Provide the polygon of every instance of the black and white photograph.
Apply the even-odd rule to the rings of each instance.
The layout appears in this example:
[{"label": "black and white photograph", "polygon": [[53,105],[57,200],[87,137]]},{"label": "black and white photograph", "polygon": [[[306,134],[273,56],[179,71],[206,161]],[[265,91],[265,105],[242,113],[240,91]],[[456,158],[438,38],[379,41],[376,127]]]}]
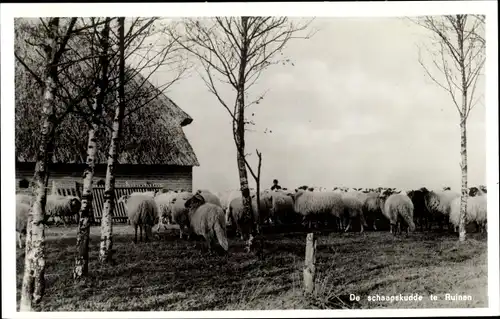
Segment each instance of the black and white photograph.
[{"label": "black and white photograph", "polygon": [[2,66],[2,317],[49,317],[61,311],[71,317],[107,316],[120,317],[306,317],[454,315],[499,315],[498,120],[498,22],[496,1],[360,2],[334,3],[145,3],[1,4]]}]

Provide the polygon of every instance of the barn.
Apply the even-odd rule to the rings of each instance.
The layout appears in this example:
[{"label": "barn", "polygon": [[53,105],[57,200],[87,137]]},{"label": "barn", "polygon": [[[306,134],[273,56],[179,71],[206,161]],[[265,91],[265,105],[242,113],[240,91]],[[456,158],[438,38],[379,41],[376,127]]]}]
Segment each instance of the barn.
[{"label": "barn", "polygon": [[[173,189],[181,189],[192,191],[193,166],[199,166],[198,159],[183,130],[184,127],[192,123],[193,119],[170,99],[156,88],[139,73],[136,73],[134,79],[128,86],[128,91],[134,90],[134,84],[141,83],[141,88],[145,88],[149,98],[147,108],[151,110],[162,110],[154,114],[155,138],[135,140],[125,137],[120,146],[119,164],[116,168],[116,187],[150,184],[162,184],[166,187]],[[62,138],[57,142],[49,169],[49,188],[55,180],[58,187],[75,187],[76,182],[81,183],[86,160],[86,145],[85,132],[77,139],[66,141]],[[36,143],[24,139],[22,145],[18,145],[19,140],[16,135],[16,188],[23,187],[23,180],[31,180],[34,174],[36,153],[36,145],[26,145],[26,143]],[[105,179],[107,164],[107,147],[98,150],[95,171],[95,182]],[[23,123],[16,123],[16,128],[23,127]],[[23,118],[16,116],[16,121]]]}]

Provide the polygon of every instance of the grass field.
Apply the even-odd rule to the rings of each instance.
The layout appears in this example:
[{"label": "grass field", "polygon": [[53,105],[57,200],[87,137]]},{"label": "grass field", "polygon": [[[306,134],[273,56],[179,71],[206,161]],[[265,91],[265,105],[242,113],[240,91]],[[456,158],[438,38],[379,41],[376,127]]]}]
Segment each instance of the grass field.
[{"label": "grass field", "polygon": [[[446,233],[414,233],[408,238],[395,238],[387,232],[374,232],[319,235],[316,260],[317,273],[316,292],[306,298],[302,293],[302,272],[305,250],[305,233],[265,235],[264,257],[244,253],[244,243],[237,238],[231,238],[228,256],[213,256],[201,250],[203,243],[179,239],[175,228],[164,232],[161,240],[136,244],[132,243],[133,233],[131,226],[117,225],[114,229],[114,265],[100,265],[97,261],[100,228],[92,226],[91,233],[90,277],[76,284],[71,277],[75,253],[76,228],[50,228],[46,230],[47,242],[46,294],[40,307],[42,311],[104,311],[235,310],[375,308],[432,308],[487,307],[487,244],[485,236],[478,233],[470,234],[466,243],[458,244],[456,237]],[[385,295],[416,294],[424,296],[421,302],[370,302],[367,297],[376,294]],[[17,249],[17,297],[19,302],[25,251]],[[473,301],[445,301],[445,293],[471,295]],[[350,293],[360,296],[360,302],[349,302]],[[430,301],[430,293],[439,296],[437,301]]]}]

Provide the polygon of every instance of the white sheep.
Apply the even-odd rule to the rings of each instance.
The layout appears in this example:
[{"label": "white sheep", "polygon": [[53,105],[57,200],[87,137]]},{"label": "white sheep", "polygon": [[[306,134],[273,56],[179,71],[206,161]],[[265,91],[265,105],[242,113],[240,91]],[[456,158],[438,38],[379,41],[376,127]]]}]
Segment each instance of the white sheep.
[{"label": "white sheep", "polygon": [[[237,231],[240,235],[242,240],[246,240],[250,235],[252,227],[252,223],[251,218],[244,213],[243,199],[240,195],[240,197],[235,198],[230,202],[228,211],[226,219],[226,224],[231,224],[235,226]],[[256,197],[251,197],[252,205],[252,211],[254,218],[254,220],[257,224],[257,231],[261,231],[258,226],[260,219],[257,213],[256,206]],[[262,207],[262,202],[266,200],[261,198],[261,209]]]},{"label": "white sheep", "polygon": [[47,196],[45,210],[47,217],[51,217],[55,220],[57,218],[61,219],[66,226],[65,219],[78,214],[80,210],[81,206],[81,202],[79,198],[74,196],[48,195]]},{"label": "white sheep", "polygon": [[154,199],[158,208],[158,216],[159,220],[158,227],[158,232],[161,226],[165,227],[163,223],[169,224],[172,222],[171,209],[171,201],[174,196],[178,193],[171,191],[165,192],[160,192],[155,195]]},{"label": "white sheep", "polygon": [[142,241],[142,234],[144,228],[145,236],[145,240],[147,243],[148,238],[151,234],[151,230],[155,223],[155,220],[158,216],[158,209],[156,203],[152,197],[148,195],[139,194],[123,195],[118,201],[124,203],[126,207],[128,218],[135,232],[134,243],[137,243],[137,229],[139,226],[140,232],[140,241]]},{"label": "white sheep", "polygon": [[388,195],[392,192],[386,190],[381,196],[381,201],[380,201],[382,212],[390,222],[390,232],[396,235],[396,233],[401,231],[401,223],[405,224],[407,233],[407,235],[415,230],[415,225],[413,219],[413,212],[414,208],[413,204],[411,200],[405,193],[399,193]]},{"label": "white sheep", "polygon": [[[467,207],[466,211],[465,220],[466,224],[468,223],[475,222],[478,227],[480,232],[486,231],[487,215],[487,198],[486,194],[470,197],[467,198]],[[458,198],[453,199],[450,206],[451,206],[449,218],[450,223],[454,226],[456,232],[459,225],[460,211],[461,197],[456,197]]]},{"label": "white sheep", "polygon": [[[289,224],[294,222],[297,215],[294,211],[293,193],[281,190],[276,192],[272,192],[269,196],[271,200],[271,208],[269,212],[272,220],[276,223],[281,224]],[[267,196],[264,196],[267,204],[268,199],[269,200]]]},{"label": "white sheep", "polygon": [[[227,226],[231,224],[231,220],[229,214],[230,214],[229,209],[230,203],[236,198],[240,198],[242,195],[241,190],[231,190],[223,193],[223,197],[219,197],[221,198],[221,203],[222,207],[225,212],[226,222]],[[252,196],[256,194],[256,193],[257,192],[252,189],[250,189],[250,196]]]},{"label": "white sheep", "polygon": [[425,205],[429,214],[430,218],[437,220],[441,231],[443,228],[443,221],[448,220],[449,218],[451,201],[456,198],[460,197],[460,193],[453,191],[449,190],[443,191],[429,191],[424,187],[419,190],[423,193],[425,201]]},{"label": "white sheep", "polygon": [[[179,236],[182,240],[184,233],[184,229],[189,228],[189,223],[187,213],[188,215],[188,210],[184,205],[187,200],[192,197],[192,193],[188,192],[181,192],[175,194],[171,199],[170,209],[172,221],[178,225],[180,230]],[[188,237],[189,239],[189,232]]]},{"label": "white sheep", "polygon": [[376,224],[377,220],[381,220],[384,218],[381,210],[379,194],[375,192],[368,192],[365,200],[363,204],[363,215],[367,224],[372,225],[373,230],[377,230]]},{"label": "white sheep", "polygon": [[368,198],[368,194],[358,191],[351,190],[341,194],[341,197],[344,204],[344,220],[347,225],[344,231],[347,232],[351,226],[352,220],[358,220],[360,224],[360,232],[364,232],[364,227],[367,227],[366,221],[365,221],[363,213],[363,207],[364,203]]},{"label": "white sheep", "polygon": [[325,217],[333,216],[337,221],[337,225],[342,226],[340,225],[344,210],[344,204],[341,195],[335,192],[312,192],[301,190],[297,190],[293,196],[294,206],[294,211],[303,216],[304,221],[308,223],[309,228],[311,228],[312,219],[317,218],[320,216],[327,216]]},{"label": "white sheep", "polygon": [[219,206],[222,207],[221,202],[218,196],[214,194],[208,190],[204,189],[201,189],[196,191],[196,193],[202,195],[205,201],[205,202],[214,204]]},{"label": "white sheep", "polygon": [[30,206],[29,204],[24,203],[20,201],[16,201],[16,232],[19,248],[23,248],[24,237],[26,236],[27,224],[31,207]]},{"label": "white sheep", "polygon": [[207,203],[204,198],[200,193],[196,193],[185,202],[185,208],[189,209],[188,218],[191,232],[204,237],[208,245],[209,250],[212,251],[214,243],[218,242],[226,253],[228,250],[228,243],[225,220],[225,214],[220,206],[212,203]]}]

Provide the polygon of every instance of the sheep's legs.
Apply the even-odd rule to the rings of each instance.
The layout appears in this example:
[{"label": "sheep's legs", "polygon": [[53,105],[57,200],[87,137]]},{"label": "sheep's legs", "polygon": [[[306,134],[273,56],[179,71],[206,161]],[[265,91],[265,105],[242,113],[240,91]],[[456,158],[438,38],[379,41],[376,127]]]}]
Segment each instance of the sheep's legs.
[{"label": "sheep's legs", "polygon": [[347,226],[344,231],[345,232],[346,232],[350,229],[351,225],[351,220],[350,218]]},{"label": "sheep's legs", "polygon": [[395,237],[396,235],[396,230],[397,232],[396,224],[391,223],[390,226],[390,233],[392,233]]},{"label": "sheep's legs", "polygon": [[359,215],[360,221],[360,233],[363,233],[364,229],[364,227],[367,227],[367,224],[363,214],[362,213]]},{"label": "sheep's legs", "polygon": [[373,230],[376,231],[377,231],[376,225],[376,221],[373,221]]}]

